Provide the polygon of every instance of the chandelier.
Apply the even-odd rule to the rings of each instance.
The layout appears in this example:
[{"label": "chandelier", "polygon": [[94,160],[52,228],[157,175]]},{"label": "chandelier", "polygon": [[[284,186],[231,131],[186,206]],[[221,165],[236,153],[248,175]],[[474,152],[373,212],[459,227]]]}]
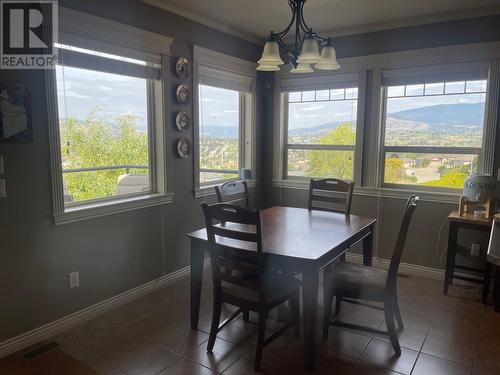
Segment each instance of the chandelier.
[{"label": "chandelier", "polygon": [[[331,38],[324,38],[317,35],[306,23],[304,19],[303,9],[306,0],[288,0],[292,13],[292,18],[289,24],[283,31],[276,33],[271,31],[264,46],[262,56],[258,63],[257,71],[280,71],[280,65],[286,64],[292,66],[291,73],[310,73],[314,71],[313,68],[319,70],[334,70],[340,68],[336,58],[336,52],[331,42]],[[295,32],[294,43],[288,48],[283,39],[293,29]],[[320,54],[319,50],[320,46],[323,46]]]}]

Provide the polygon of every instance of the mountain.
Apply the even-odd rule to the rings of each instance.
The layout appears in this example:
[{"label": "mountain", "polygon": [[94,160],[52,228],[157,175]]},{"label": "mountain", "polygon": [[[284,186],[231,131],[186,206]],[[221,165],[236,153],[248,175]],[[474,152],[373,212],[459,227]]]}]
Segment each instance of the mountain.
[{"label": "mountain", "polygon": [[312,127],[291,129],[289,131],[289,135],[294,136],[301,136],[311,134],[316,134],[328,131],[328,130],[332,130],[338,127],[341,124],[346,122],[344,121],[342,122],[334,122],[326,123]]},{"label": "mountain", "polygon": [[431,128],[439,128],[443,126],[454,125],[479,125],[479,121],[484,115],[484,105],[481,103],[462,103],[458,104],[446,104],[423,107],[422,108],[406,110],[388,114],[388,117],[416,122],[429,124]]},{"label": "mountain", "polygon": [[238,139],[238,133],[239,129],[236,127],[214,126],[204,126],[201,132],[201,136],[211,138]]}]

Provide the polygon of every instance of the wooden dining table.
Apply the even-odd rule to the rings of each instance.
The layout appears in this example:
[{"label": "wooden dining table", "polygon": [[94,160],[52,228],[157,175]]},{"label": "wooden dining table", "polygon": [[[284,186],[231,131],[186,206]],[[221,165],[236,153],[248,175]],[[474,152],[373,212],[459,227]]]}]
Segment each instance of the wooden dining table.
[{"label": "wooden dining table", "polygon": [[[363,255],[364,264],[368,266],[372,265],[373,241],[373,236],[376,219],[361,216],[289,207],[272,207],[261,211],[263,251],[266,255],[266,260],[287,270],[302,274],[303,286],[303,320],[306,369],[313,372],[315,368],[317,315],[319,276],[320,270],[330,264],[341,256],[358,242],[362,241]],[[191,327],[197,330],[198,324],[200,303],[205,254],[209,251],[206,231],[204,228],[188,234],[191,241]]]}]

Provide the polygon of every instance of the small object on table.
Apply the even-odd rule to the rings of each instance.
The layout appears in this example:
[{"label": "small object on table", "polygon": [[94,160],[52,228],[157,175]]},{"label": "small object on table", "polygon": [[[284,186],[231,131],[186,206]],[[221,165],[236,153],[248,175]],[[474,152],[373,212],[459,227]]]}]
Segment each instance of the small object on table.
[{"label": "small object on table", "polygon": [[[457,248],[457,239],[459,229],[466,229],[486,232],[490,231],[492,221],[491,218],[481,217],[476,216],[472,213],[464,213],[462,214],[458,211],[452,211],[448,217],[449,225],[449,233],[444,285],[443,292],[447,296],[448,289],[454,279],[464,280],[469,282],[478,283],[483,285],[483,292],[482,299],[484,304],[487,304],[487,298],[490,282],[491,268],[490,264],[486,262],[485,268],[481,269],[465,266],[455,264]],[[460,275],[455,275],[455,269],[459,269],[476,273],[479,277],[472,277]]]},{"label": "small object on table", "polygon": [[490,219],[493,213],[493,208],[494,204],[496,184],[491,175],[472,175],[465,180],[463,191],[463,195],[460,197],[459,206],[459,215],[464,216],[471,208],[482,207],[485,209],[485,215],[486,219]]},{"label": "small object on table", "polygon": [[493,264],[495,268],[494,296],[494,306],[496,312],[500,312],[500,213],[494,216],[488,248],[487,255],[487,261]]}]

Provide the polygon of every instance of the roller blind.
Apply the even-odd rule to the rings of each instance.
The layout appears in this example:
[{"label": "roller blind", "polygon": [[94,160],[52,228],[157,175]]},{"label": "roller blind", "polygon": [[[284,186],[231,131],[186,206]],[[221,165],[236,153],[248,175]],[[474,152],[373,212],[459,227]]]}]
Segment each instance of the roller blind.
[{"label": "roller blind", "polygon": [[382,84],[385,86],[392,86],[412,84],[417,84],[443,82],[463,81],[468,80],[483,80],[488,78],[489,62],[475,62],[473,63],[465,63],[437,65],[418,67],[391,69],[382,71]]},{"label": "roller blind", "polygon": [[326,75],[318,74],[320,75],[308,75],[301,76],[291,75],[291,74],[281,78],[280,83],[281,90],[284,92],[288,92],[310,90],[335,89],[344,88],[357,87],[359,75],[358,73],[351,73],[331,74]]}]

